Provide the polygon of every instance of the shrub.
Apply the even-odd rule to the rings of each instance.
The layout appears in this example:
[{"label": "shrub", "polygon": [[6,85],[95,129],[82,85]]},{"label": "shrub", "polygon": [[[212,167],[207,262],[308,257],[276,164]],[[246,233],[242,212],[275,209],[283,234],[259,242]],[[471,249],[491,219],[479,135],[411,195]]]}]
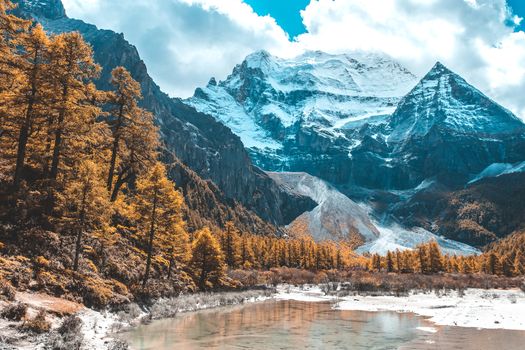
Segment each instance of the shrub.
[{"label": "shrub", "polygon": [[56,350],[61,350],[80,349],[82,345],[83,341],[83,335],[81,329],[83,323],[81,319],[74,315],[72,315],[65,318],[59,328],[50,336],[49,343],[51,349]]},{"label": "shrub", "polygon": [[11,283],[4,279],[0,279],[0,295],[4,296],[7,300],[11,301],[15,301],[16,292],[15,288],[11,285]]},{"label": "shrub", "polygon": [[27,305],[21,303],[17,303],[15,304],[11,304],[5,307],[1,312],[0,316],[3,318],[13,321],[20,321],[25,317],[27,309]]},{"label": "shrub", "polygon": [[23,329],[36,333],[44,333],[49,331],[51,327],[51,323],[47,321],[46,316],[46,312],[42,310],[34,317],[36,318],[31,319],[24,323],[23,328]]}]

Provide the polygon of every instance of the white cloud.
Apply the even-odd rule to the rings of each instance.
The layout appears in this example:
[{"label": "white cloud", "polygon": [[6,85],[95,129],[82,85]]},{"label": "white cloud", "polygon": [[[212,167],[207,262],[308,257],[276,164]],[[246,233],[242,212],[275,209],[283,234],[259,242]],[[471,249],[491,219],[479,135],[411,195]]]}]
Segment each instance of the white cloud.
[{"label": "white cloud", "polygon": [[304,49],[317,49],[333,52],[343,52],[351,50],[369,50],[385,52],[401,62],[417,74],[422,75],[438,60],[457,72],[490,96],[525,119],[525,99],[522,95],[525,91],[525,32],[516,32],[505,23],[518,24],[522,19],[511,14],[504,0],[387,0],[378,1],[362,0],[313,0],[302,13],[304,24],[309,32],[297,38],[298,44]]},{"label": "white cloud", "polygon": [[69,15],[125,34],[128,40],[136,45],[152,76],[165,91],[175,96],[189,97],[197,86],[205,85],[210,77],[224,78],[250,52],[264,48],[277,56],[289,56],[307,49],[341,52],[356,50],[370,50],[386,52],[417,74],[422,75],[438,60],[457,72],[497,101],[525,118],[525,99],[522,95],[525,90],[525,32],[515,32],[507,23],[517,24],[523,19],[510,13],[504,0],[313,0],[301,14],[308,33],[298,36],[295,42],[289,42],[287,35],[270,16],[259,16],[241,0],[121,0],[117,1],[91,0],[63,0]]},{"label": "white cloud", "polygon": [[286,33],[276,23],[274,19],[268,16],[261,17],[254,13],[251,7],[239,0],[124,0],[114,1],[92,0],[63,0],[67,12],[70,17],[79,18],[102,28],[124,33],[127,40],[136,45],[152,76],[164,91],[174,96],[187,97],[191,95],[196,87],[205,85],[212,76],[223,78],[230,73],[235,64],[242,62],[245,56],[256,50],[267,49],[279,55],[290,55],[291,46]]}]

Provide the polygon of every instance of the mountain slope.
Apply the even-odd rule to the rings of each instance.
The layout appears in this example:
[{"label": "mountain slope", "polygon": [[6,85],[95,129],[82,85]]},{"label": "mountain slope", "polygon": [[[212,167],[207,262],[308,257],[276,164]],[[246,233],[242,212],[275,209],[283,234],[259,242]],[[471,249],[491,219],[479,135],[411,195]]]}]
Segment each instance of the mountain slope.
[{"label": "mountain slope", "polygon": [[[343,182],[348,179],[347,165],[339,161],[348,159],[348,152],[353,143],[345,128],[354,123],[361,123],[371,117],[388,115],[393,112],[397,103],[417,82],[415,76],[389,57],[377,54],[354,53],[346,55],[333,55],[321,52],[308,52],[292,59],[280,59],[260,50],[250,55],[236,67],[227,79],[218,83],[213,78],[207,87],[197,89],[194,96],[184,102],[200,111],[211,115],[229,127],[240,137],[255,163],[266,170],[279,171],[307,171],[315,175],[325,174],[326,180]],[[334,169],[339,164],[343,167]]]},{"label": "mountain slope", "polygon": [[48,32],[56,33],[79,31],[94,49],[95,59],[103,68],[101,76],[97,84],[100,89],[108,89],[111,70],[120,65],[128,69],[135,80],[141,83],[143,97],[142,106],[153,112],[159,125],[166,148],[203,179],[210,179],[216,184],[229,200],[235,200],[267,221],[276,225],[286,224],[305,210],[314,206],[310,200],[297,196],[293,196],[283,191],[265,174],[257,168],[253,166],[239,138],[232,134],[230,130],[209,116],[200,113],[163,93],[151,78],[135,47],[127,42],[122,35],[108,30],[100,30],[92,25],[67,17],[61,2],[57,0],[18,0],[19,8],[16,12],[26,17],[32,17],[41,23]]},{"label": "mountain slope", "polygon": [[[408,220],[413,198],[439,196],[457,191],[478,177],[489,176],[496,171],[519,171],[525,158],[525,124],[509,111],[488,98],[458,75],[438,62],[419,82],[407,71],[389,58],[373,54],[331,55],[320,52],[310,52],[292,59],[279,59],[261,50],[247,57],[226,80],[218,83],[213,78],[206,88],[197,89],[194,96],[184,102],[228,125],[242,139],[256,164],[273,171],[305,172],[329,182],[350,199],[365,203],[374,209],[374,215],[381,218],[400,237],[414,230],[403,228],[400,224],[420,226],[435,234],[444,234],[467,243],[479,245],[481,241],[471,234],[448,234],[425,222],[431,215],[419,222]],[[319,224],[313,235],[323,236],[327,231]],[[313,220],[310,212],[302,215],[303,223]],[[427,202],[423,205],[432,209],[437,203]],[[347,232],[347,228],[339,227],[338,235]],[[493,234],[499,237],[508,233],[501,231]]]},{"label": "mountain slope", "polygon": [[268,173],[277,182],[289,187],[291,191],[311,198],[319,204],[312,210],[304,213],[293,221],[288,227],[292,234],[298,235],[305,234],[312,236],[316,241],[329,240],[339,240],[368,242],[376,239],[380,232],[373,224],[364,209],[324,181],[305,173],[284,173]]}]

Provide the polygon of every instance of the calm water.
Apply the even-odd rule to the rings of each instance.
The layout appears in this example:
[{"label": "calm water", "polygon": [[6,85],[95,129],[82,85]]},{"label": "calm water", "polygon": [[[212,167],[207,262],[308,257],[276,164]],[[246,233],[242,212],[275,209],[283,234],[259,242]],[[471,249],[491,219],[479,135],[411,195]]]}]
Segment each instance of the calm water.
[{"label": "calm water", "polygon": [[503,350],[525,349],[525,331],[482,330],[454,327],[438,327],[438,333],[429,333],[416,329],[420,327],[435,327],[423,318],[412,315],[387,312],[365,312],[332,310],[329,303],[313,303],[293,301],[270,301],[242,306],[184,314],[173,319],[157,321],[122,335],[131,344],[132,349],[179,350],[212,349],[348,349],[493,349]]}]

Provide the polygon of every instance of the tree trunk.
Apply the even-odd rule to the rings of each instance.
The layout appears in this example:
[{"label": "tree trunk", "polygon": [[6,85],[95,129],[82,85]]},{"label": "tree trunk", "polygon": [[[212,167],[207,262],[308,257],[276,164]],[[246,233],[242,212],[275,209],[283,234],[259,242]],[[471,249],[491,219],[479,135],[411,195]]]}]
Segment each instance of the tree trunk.
[{"label": "tree trunk", "polygon": [[174,261],[172,254],[169,261],[168,272],[168,276],[167,274],[168,280],[171,278],[173,262],[174,262]]},{"label": "tree trunk", "polygon": [[151,223],[149,237],[148,247],[148,251],[145,274],[142,285],[143,289],[146,287],[147,279],[148,281],[151,266],[151,262],[153,247],[153,243],[155,232],[155,228],[156,212],[158,193],[156,188],[154,194],[153,206],[151,216]]},{"label": "tree trunk", "polygon": [[116,165],[116,160],[118,151],[119,139],[119,138],[120,137],[116,136],[114,142],[113,141],[112,153],[110,161],[110,165],[107,183],[107,191],[111,191],[113,183],[113,179]]},{"label": "tree trunk", "polygon": [[121,104],[119,108],[119,113],[116,125],[115,124],[115,129],[113,132],[114,136],[114,140],[112,148],[112,152],[108,177],[107,184],[107,188],[108,192],[111,192],[116,164],[116,162],[118,151],[120,139],[120,130],[122,126],[123,110],[123,105]]},{"label": "tree trunk", "polygon": [[79,228],[77,232],[75,251],[74,263],[73,270],[76,271],[78,270],[79,260],[81,248],[82,234],[83,234],[85,219],[85,211],[87,192],[88,191],[87,186],[85,186],[83,192],[82,204],[80,213],[79,218]]},{"label": "tree trunk", "polygon": [[53,117],[49,116],[47,122],[47,132],[45,144],[44,157],[43,176],[44,178],[48,178],[50,169],[50,157],[49,155],[51,150],[52,140],[52,131],[51,131],[53,124]]},{"label": "tree trunk", "polygon": [[38,74],[38,59],[39,51],[36,49],[34,57],[34,63],[31,76],[31,92],[28,98],[27,108],[24,122],[20,130],[18,142],[17,159],[13,183],[15,190],[18,190],[20,184],[24,166],[28,139],[29,139],[29,129],[30,129],[35,100],[37,93],[37,82],[36,82]]},{"label": "tree trunk", "polygon": [[23,170],[25,162],[26,148],[28,140],[29,132],[29,121],[27,116],[26,120],[20,131],[18,143],[17,158],[15,172],[13,181],[13,185],[16,192],[19,189]]},{"label": "tree trunk", "polygon": [[63,131],[66,111],[65,108],[66,108],[65,104],[67,100],[68,94],[68,87],[63,85],[62,99],[63,105],[59,113],[57,124],[57,129],[55,132],[55,137],[53,153],[50,174],[50,178],[54,180],[57,178],[60,158],[62,138]]},{"label": "tree trunk", "polygon": [[120,172],[116,182],[111,193],[110,202],[115,202],[122,187],[125,183],[129,181],[131,177],[131,172],[126,175],[123,174],[128,170],[124,170]]}]

